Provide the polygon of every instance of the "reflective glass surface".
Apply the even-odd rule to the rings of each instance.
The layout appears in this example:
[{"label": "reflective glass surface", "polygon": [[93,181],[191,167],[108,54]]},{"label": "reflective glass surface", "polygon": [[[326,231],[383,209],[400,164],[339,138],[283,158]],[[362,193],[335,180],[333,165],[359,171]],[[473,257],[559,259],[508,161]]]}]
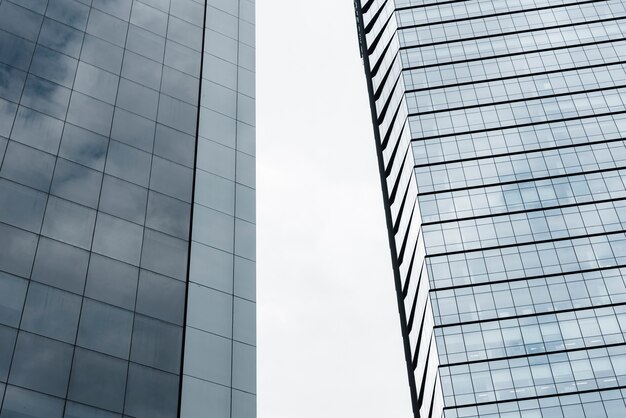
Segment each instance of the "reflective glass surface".
[{"label": "reflective glass surface", "polygon": [[473,0],[469,1],[357,0],[357,17],[379,155],[396,282],[400,304],[410,383],[414,391],[413,406],[415,417],[620,417],[626,410],[623,398],[624,300],[626,164],[626,86],[624,27],[626,4],[620,0],[593,1],[567,0]]},{"label": "reflective glass surface", "polygon": [[[204,418],[255,417],[255,282],[254,41],[254,0],[0,0],[0,418]],[[194,330],[219,339],[217,344],[193,337]],[[195,379],[189,388],[180,386],[191,376]]]}]

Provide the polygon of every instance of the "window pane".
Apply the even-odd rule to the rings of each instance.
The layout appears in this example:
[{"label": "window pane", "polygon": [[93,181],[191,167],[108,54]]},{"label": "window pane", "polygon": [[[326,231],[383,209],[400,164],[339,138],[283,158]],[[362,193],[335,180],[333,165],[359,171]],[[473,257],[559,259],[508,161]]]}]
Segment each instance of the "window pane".
[{"label": "window pane", "polygon": [[181,280],[185,280],[187,271],[188,246],[188,242],[149,229],[145,229],[141,265],[143,267],[168,276]]},{"label": "window pane", "polygon": [[94,208],[97,208],[102,180],[102,175],[101,173],[60,158],[57,161],[51,188],[51,193],[55,195],[80,204]]},{"label": "window pane", "polygon": [[18,337],[10,374],[9,382],[20,386],[39,391],[52,395],[64,397],[66,392],[69,378],[73,346],[29,333],[20,332]]},{"label": "window pane", "polygon": [[38,247],[31,279],[79,294],[83,292],[89,256],[87,251],[56,241],[41,237]]},{"label": "window pane", "polygon": [[49,196],[42,233],[44,235],[72,245],[87,249],[91,247],[92,236],[96,215],[95,211],[68,201]]},{"label": "window pane", "polygon": [[14,327],[17,327],[20,321],[24,301],[28,284],[26,280],[1,272],[0,273],[0,323]]},{"label": "window pane", "polygon": [[94,236],[93,251],[135,265],[139,265],[140,254],[142,243],[142,227],[124,220],[101,213],[99,213]]},{"label": "window pane", "polygon": [[100,210],[108,213],[136,223],[143,224],[145,216],[148,190],[144,188],[128,182],[106,175],[105,174],[102,188],[100,206]]},{"label": "window pane", "polygon": [[31,283],[28,290],[21,326],[22,329],[70,343],[74,343],[77,329],[81,302],[81,297],[58,289],[36,283]]},{"label": "window pane", "polygon": [[180,373],[180,360],[182,345],[182,328],[158,320],[145,317],[141,315],[136,315],[134,324],[132,345],[131,360],[138,363],[173,373]]},{"label": "window pane", "polygon": [[98,302],[84,299],[82,308],[80,326],[78,333],[77,345],[107,354],[127,359],[129,355],[131,334],[133,325],[133,314],[129,311]]},{"label": "window pane", "polygon": [[9,385],[7,385],[1,417],[4,418],[61,418],[63,413],[64,401],[61,399],[28,390]]},{"label": "window pane", "polygon": [[185,284],[179,281],[144,270],[141,270],[139,284],[137,299],[136,311],[162,320],[182,325],[184,312]]},{"label": "window pane", "polygon": [[130,363],[128,378],[128,385],[125,406],[125,413],[140,418],[168,418],[176,416],[177,412],[179,388],[179,376],[167,373]]},{"label": "window pane", "polygon": [[92,253],[90,261],[85,292],[86,296],[130,310],[134,309],[139,270],[131,265]]},{"label": "window pane", "polygon": [[122,360],[79,348],[76,348],[69,387],[68,398],[86,404],[118,412],[122,411],[126,381],[127,362]]}]

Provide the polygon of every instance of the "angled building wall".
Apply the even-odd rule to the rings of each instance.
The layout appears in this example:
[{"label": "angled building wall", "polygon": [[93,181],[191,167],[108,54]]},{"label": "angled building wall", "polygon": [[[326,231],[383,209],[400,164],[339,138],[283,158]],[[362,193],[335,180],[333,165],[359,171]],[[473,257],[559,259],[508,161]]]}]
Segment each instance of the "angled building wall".
[{"label": "angled building wall", "polygon": [[[624,230],[624,91],[626,50],[624,36],[625,1],[443,1],[391,0],[355,2],[379,155],[402,327],[405,338],[415,416],[475,417],[480,416],[609,417],[626,415],[622,389],[626,375],[623,332],[625,239]],[[435,408],[424,407],[432,386],[435,392]],[[407,216],[418,231],[402,227]],[[428,321],[415,322],[424,311]],[[427,373],[430,367],[438,368],[436,375]],[[406,258],[415,241],[417,250]]]}]

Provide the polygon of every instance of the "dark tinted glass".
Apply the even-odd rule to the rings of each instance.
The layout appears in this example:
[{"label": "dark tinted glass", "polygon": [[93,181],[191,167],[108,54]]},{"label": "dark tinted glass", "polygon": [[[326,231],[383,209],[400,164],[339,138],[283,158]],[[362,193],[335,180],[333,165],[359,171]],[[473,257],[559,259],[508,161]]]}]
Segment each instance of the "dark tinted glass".
[{"label": "dark tinted glass", "polygon": [[108,139],[85,129],[69,124],[65,124],[59,155],[67,159],[89,167],[103,172],[108,143]]},{"label": "dark tinted glass", "polygon": [[68,395],[69,399],[89,405],[121,413],[123,406],[126,381],[127,362],[102,354],[76,347],[73,363]]},{"label": "dark tinted glass", "polygon": [[146,229],[144,235],[144,240],[142,252],[141,266],[147,269],[181,280],[185,280],[188,251],[188,245],[186,241],[175,238],[150,229]]},{"label": "dark tinted glass", "polygon": [[98,300],[127,309],[133,309],[135,304],[135,299],[139,272],[138,268],[122,262],[95,254],[91,255],[85,291],[85,295]]},{"label": "dark tinted glass", "polygon": [[135,223],[143,224],[145,218],[148,190],[144,188],[117,178],[105,175],[102,187],[100,205],[100,210]]},{"label": "dark tinted glass", "polygon": [[111,72],[115,74],[119,74],[121,69],[123,53],[123,49],[119,47],[94,36],[87,34],[84,41],[80,58],[84,61],[98,67]]},{"label": "dark tinted glass", "polygon": [[101,173],[63,159],[58,159],[56,165],[54,175],[50,192],[55,195],[89,207],[96,208],[98,203],[100,186],[102,181],[102,175]]},{"label": "dark tinted glass", "polygon": [[64,404],[63,400],[55,397],[13,386],[9,384],[6,389],[2,411],[0,417],[5,418],[62,418]]},{"label": "dark tinted glass", "polygon": [[190,204],[181,201],[159,193],[150,192],[148,199],[148,205],[146,222],[146,226],[182,239],[187,239],[188,237],[190,210],[191,208]]},{"label": "dark tinted glass", "polygon": [[136,311],[146,315],[166,321],[181,325],[183,320],[184,300],[181,296],[185,294],[185,284],[176,280],[149,272],[145,270],[141,270],[138,290]]},{"label": "dark tinted glass", "polygon": [[125,413],[140,418],[168,418],[176,416],[178,403],[178,395],[177,390],[179,379],[177,375],[167,373],[131,363],[129,368],[128,379],[128,385],[125,406]]},{"label": "dark tinted glass", "polygon": [[21,104],[50,116],[61,119],[65,117],[70,97],[70,90],[57,84],[55,84],[41,78],[29,75],[26,81],[21,100]]},{"label": "dark tinted glass", "polygon": [[162,370],[174,373],[179,373],[180,369],[180,358],[182,346],[182,328],[168,323],[140,315],[136,315],[134,324],[131,356],[131,360],[135,362]]},{"label": "dark tinted glass", "polygon": [[112,137],[115,139],[148,152],[152,152],[155,130],[155,122],[145,118],[126,111],[117,107],[114,117],[112,133]]},{"label": "dark tinted glass", "polygon": [[13,130],[11,133],[11,138],[17,141],[49,153],[56,154],[60,142],[63,125],[61,121],[52,117],[36,111],[22,107],[20,107],[17,113]]},{"label": "dark tinted glass", "polygon": [[9,274],[0,272],[0,323],[14,327],[17,327],[20,321],[21,313],[25,299],[28,282],[25,280]]},{"label": "dark tinted glass", "polygon": [[57,240],[86,249],[90,249],[96,214],[95,211],[83,206],[61,199],[50,196],[48,202],[42,230],[42,234]]},{"label": "dark tinted glass", "polygon": [[122,219],[110,216],[101,212],[98,215],[98,219],[95,231],[93,245],[93,250],[103,255],[113,258],[135,265],[139,265],[142,243],[142,230],[141,226],[131,223]]},{"label": "dark tinted glass", "polygon": [[29,287],[22,320],[21,325],[22,329],[69,343],[74,343],[76,336],[76,331],[78,324],[81,305],[81,299],[79,296],[54,288],[36,283],[31,283]]},{"label": "dark tinted glass", "polygon": [[57,396],[65,396],[69,378],[73,346],[29,333],[20,332],[16,343],[15,356],[13,360],[9,379],[10,383],[45,393]]},{"label": "dark tinted glass", "polygon": [[83,347],[114,356],[124,358],[128,358],[129,354],[131,334],[133,325],[133,316],[132,312],[106,304],[85,299],[82,307],[80,327],[78,333],[77,344]]},{"label": "dark tinted glass", "polygon": [[6,382],[7,380],[13,354],[17,334],[17,330],[9,327],[0,326],[0,381]]},{"label": "dark tinted glass", "polygon": [[36,281],[44,283],[75,293],[79,294],[83,292],[87,270],[89,255],[87,251],[53,240],[41,237],[40,239],[31,278]]},{"label": "dark tinted glass", "polygon": [[0,179],[0,222],[4,222],[33,232],[39,232],[44,212],[46,195],[43,193],[7,180]]},{"label": "dark tinted glass", "polygon": [[29,277],[31,270],[37,242],[37,235],[0,223],[0,269],[6,272],[22,276]]},{"label": "dark tinted glass", "polygon": [[47,47],[75,58],[79,56],[83,39],[84,33],[80,31],[58,22],[58,21],[47,18],[45,18],[42,27],[38,43]]},{"label": "dark tinted glass", "polygon": [[134,183],[142,186],[147,187],[150,173],[150,155],[137,149],[128,146],[116,141],[111,141],[107,156],[106,173]]},{"label": "dark tinted glass", "polygon": [[50,186],[55,162],[54,156],[14,141],[9,141],[0,173],[3,177],[34,188],[47,192]]},{"label": "dark tinted glass", "polygon": [[123,416],[111,412],[77,403],[67,401],[65,408],[64,418],[120,418]]}]

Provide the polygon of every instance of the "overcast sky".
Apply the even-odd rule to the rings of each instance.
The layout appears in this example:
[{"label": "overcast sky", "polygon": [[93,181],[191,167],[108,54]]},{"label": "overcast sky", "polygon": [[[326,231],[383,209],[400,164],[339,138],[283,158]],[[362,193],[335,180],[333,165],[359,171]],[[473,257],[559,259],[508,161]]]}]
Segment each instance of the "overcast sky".
[{"label": "overcast sky", "polygon": [[258,314],[258,418],[351,418],[410,417],[410,405],[376,158],[363,69],[358,52],[353,6],[351,0],[257,0],[257,98]]}]

